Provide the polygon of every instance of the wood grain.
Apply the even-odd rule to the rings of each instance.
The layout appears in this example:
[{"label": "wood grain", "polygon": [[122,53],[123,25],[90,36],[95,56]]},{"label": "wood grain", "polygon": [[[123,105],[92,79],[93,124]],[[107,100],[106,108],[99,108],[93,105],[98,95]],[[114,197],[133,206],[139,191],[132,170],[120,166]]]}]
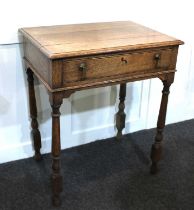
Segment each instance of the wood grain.
[{"label": "wood grain", "polygon": [[30,64],[26,66],[28,67],[29,66],[34,72],[35,73],[40,75],[43,80],[47,82],[49,86],[53,87],[52,86],[51,77],[51,63],[49,59],[32,43],[28,39],[24,37],[23,47],[24,51],[24,57],[26,61],[29,61],[25,64]]},{"label": "wood grain", "polygon": [[172,37],[163,34],[143,26],[130,21],[119,21],[117,22],[98,23],[80,24],[69,25],[53,26],[38,27],[28,28],[23,28],[19,30],[23,35],[29,39],[48,57],[52,59],[68,57],[84,55],[104,53],[138,49],[154,47],[171,46],[183,44],[183,42]]},{"label": "wood grain", "polygon": [[[176,61],[178,50],[178,45],[184,43],[179,40],[160,33],[148,28],[129,21],[118,22],[81,24],[58,26],[53,26],[26,28],[20,29],[24,37],[24,56],[27,65],[45,85],[50,92],[56,92],[69,89],[84,89],[93,85],[108,83],[112,85],[119,76],[120,81],[125,80],[129,75],[146,74],[155,72],[170,71],[175,70],[176,66]],[[82,72],[78,69],[82,63],[86,66],[86,71]],[[156,63],[153,56],[160,54],[160,59]],[[51,48],[56,48],[56,51],[51,50],[51,54],[46,53]],[[70,45],[75,47],[69,49]]]},{"label": "wood grain", "polygon": [[[156,69],[157,67],[156,71],[162,71],[170,69],[174,69],[176,62],[170,62],[176,55],[176,49],[171,48],[167,49],[159,49],[148,51],[139,51],[135,52],[109,56],[95,56],[78,59],[64,60],[63,81],[63,83],[79,81],[82,80],[82,73],[79,69],[79,66],[84,63],[86,66],[86,74],[85,79],[90,80],[87,82],[92,82],[92,79],[95,79],[105,77],[130,73],[143,71]],[[160,59],[156,68],[154,57],[156,54],[160,54]]]}]

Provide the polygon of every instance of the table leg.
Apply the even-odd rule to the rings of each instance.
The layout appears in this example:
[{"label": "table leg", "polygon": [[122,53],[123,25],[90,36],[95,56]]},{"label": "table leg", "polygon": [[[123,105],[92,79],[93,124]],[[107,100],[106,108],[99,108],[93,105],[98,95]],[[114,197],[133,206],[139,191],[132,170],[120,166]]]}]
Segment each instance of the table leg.
[{"label": "table leg", "polygon": [[170,78],[162,81],[163,83],[163,87],[161,103],[159,113],[157,125],[157,132],[155,137],[155,141],[153,145],[152,144],[151,155],[152,164],[150,169],[150,173],[155,174],[159,171],[158,170],[157,164],[161,158],[162,154],[162,148],[163,132],[165,125],[166,116],[168,100],[168,96],[170,92],[169,89],[173,81],[173,78],[171,76]]},{"label": "table leg", "polygon": [[124,100],[125,102],[126,92],[126,83],[122,83],[124,84],[120,84],[120,88],[119,99],[120,100],[119,105],[119,109],[116,115],[116,126],[118,131],[117,134],[116,138],[119,140],[121,139],[122,135],[122,131],[125,126],[125,121],[126,115],[124,111],[125,105]]},{"label": "table leg", "polygon": [[42,159],[41,152],[40,154],[41,144],[41,137],[40,132],[38,127],[37,116],[37,110],[35,94],[34,87],[34,79],[32,70],[29,68],[28,68],[26,73],[27,73],[28,86],[29,98],[30,115],[31,119],[31,128],[32,128],[31,132],[31,136],[33,140],[34,147],[35,153],[34,157],[37,161]]},{"label": "table leg", "polygon": [[60,165],[60,154],[61,150],[60,135],[60,107],[62,103],[62,99],[55,96],[58,96],[56,95],[54,93],[50,95],[50,101],[52,109],[52,178],[52,193],[53,193],[52,197],[52,201],[54,206],[60,206],[61,203],[60,194],[62,191],[62,177],[60,173],[61,166]]}]

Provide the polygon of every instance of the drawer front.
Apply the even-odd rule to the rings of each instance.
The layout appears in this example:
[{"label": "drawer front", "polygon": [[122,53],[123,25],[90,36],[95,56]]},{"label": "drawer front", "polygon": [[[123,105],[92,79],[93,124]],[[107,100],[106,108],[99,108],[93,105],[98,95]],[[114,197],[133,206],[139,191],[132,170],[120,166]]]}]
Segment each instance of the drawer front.
[{"label": "drawer front", "polygon": [[76,58],[69,60],[63,60],[63,83],[80,81],[104,78],[127,74],[132,73],[138,73],[154,71],[161,71],[171,69],[169,70],[175,69],[177,52],[177,48],[170,48],[166,49],[163,49],[151,51],[137,52],[122,54],[107,56],[103,56],[89,57],[77,59]]}]

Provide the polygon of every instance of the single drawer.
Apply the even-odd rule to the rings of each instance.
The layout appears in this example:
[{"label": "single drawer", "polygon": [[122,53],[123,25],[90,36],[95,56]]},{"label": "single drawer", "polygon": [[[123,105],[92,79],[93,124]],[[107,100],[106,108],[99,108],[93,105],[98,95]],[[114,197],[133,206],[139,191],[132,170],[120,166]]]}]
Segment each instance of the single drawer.
[{"label": "single drawer", "polygon": [[76,58],[63,61],[63,83],[88,80],[110,77],[127,74],[136,72],[138,73],[154,71],[161,71],[171,69],[169,70],[175,69],[177,53],[177,48],[169,48],[167,49],[158,49],[150,51],[149,50],[130,53],[120,54],[108,56],[100,56],[80,58]]}]

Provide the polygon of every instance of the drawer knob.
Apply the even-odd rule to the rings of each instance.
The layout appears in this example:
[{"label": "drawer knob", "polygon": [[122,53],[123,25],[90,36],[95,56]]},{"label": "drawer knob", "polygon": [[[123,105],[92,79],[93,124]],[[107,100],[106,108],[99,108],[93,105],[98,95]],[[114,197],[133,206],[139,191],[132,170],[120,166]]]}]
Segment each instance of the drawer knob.
[{"label": "drawer knob", "polygon": [[122,57],[121,60],[123,63],[127,64],[127,60],[126,59]]},{"label": "drawer knob", "polygon": [[156,68],[158,68],[158,64],[161,58],[161,54],[157,53],[154,55],[155,67]]},{"label": "drawer knob", "polygon": [[81,63],[79,67],[79,69],[82,73],[81,80],[85,80],[86,78],[86,69],[87,71],[86,64],[85,63]]}]

